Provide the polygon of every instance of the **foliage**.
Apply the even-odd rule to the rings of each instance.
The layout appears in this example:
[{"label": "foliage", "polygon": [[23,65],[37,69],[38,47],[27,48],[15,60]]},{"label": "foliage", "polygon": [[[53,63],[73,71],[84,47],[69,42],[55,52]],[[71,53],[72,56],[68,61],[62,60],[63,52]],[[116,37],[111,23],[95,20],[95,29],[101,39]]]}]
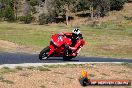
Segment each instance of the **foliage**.
[{"label": "foliage", "polygon": [[4,20],[9,21],[14,21],[15,19],[15,17],[13,9],[13,3],[12,2],[14,1],[10,0],[0,0],[1,5],[0,8],[1,9],[0,16],[2,18],[4,18]]},{"label": "foliage", "polygon": [[125,19],[131,21],[132,21],[132,17],[124,16]]},{"label": "foliage", "polygon": [[30,4],[31,6],[35,6],[39,4],[38,0],[30,0]]},{"label": "foliage", "polygon": [[39,17],[39,24],[41,25],[51,23],[53,20],[54,19],[50,16],[45,14],[41,14]]},{"label": "foliage", "polygon": [[81,11],[88,10],[90,6],[90,1],[88,0],[80,0],[76,3],[75,7],[75,11]]},{"label": "foliage", "polygon": [[126,0],[110,0],[111,6],[111,10],[120,10],[123,6],[125,4]]},{"label": "foliage", "polygon": [[33,13],[33,14],[37,13],[36,8],[34,7],[32,7],[31,10]]},{"label": "foliage", "polygon": [[13,11],[11,7],[9,6],[7,6],[4,11],[4,16],[5,20],[10,21],[14,21],[15,20],[15,16]]},{"label": "foliage", "polygon": [[[22,0],[0,0],[0,19],[3,19],[7,21],[12,21],[17,20],[17,14],[22,14],[25,16],[20,17],[20,20],[24,22],[25,23],[29,23],[31,22],[33,17],[37,15],[37,16],[39,19],[39,24],[46,24],[52,22],[53,22],[53,18],[62,17],[65,19],[64,15],[65,16],[68,18],[70,14],[69,14],[70,12],[74,13],[79,12],[84,12],[88,10],[90,10],[86,16],[83,15],[82,17],[90,16],[93,17],[102,17],[106,15],[111,10],[120,10],[123,6],[125,2],[130,0],[24,0],[23,3],[25,4],[22,4]],[[41,14],[40,16],[37,14]],[[91,8],[92,6],[92,10]],[[68,22],[68,19],[67,20]]]},{"label": "foliage", "polygon": [[32,22],[33,18],[31,14],[26,15],[28,16],[21,16],[20,15],[19,20],[25,23],[26,24],[28,24]]}]

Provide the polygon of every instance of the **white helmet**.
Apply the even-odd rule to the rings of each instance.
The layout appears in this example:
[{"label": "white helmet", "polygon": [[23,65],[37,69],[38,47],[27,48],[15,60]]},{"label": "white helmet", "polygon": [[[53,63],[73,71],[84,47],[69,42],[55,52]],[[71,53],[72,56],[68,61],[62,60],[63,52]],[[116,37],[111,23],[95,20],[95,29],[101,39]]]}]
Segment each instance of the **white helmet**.
[{"label": "white helmet", "polygon": [[80,32],[79,28],[74,28],[72,31],[72,33],[76,34],[76,35],[80,34]]}]

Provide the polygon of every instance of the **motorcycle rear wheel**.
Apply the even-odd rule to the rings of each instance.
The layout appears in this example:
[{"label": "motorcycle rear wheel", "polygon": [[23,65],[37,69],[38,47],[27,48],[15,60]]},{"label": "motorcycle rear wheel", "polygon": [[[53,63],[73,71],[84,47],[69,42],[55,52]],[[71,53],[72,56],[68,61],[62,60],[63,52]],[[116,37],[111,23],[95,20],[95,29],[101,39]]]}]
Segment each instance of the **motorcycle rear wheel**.
[{"label": "motorcycle rear wheel", "polygon": [[74,57],[70,56],[63,56],[63,60],[65,61],[69,61]]},{"label": "motorcycle rear wheel", "polygon": [[48,46],[46,47],[40,52],[39,57],[40,60],[44,60],[48,59],[48,53],[50,49]]}]

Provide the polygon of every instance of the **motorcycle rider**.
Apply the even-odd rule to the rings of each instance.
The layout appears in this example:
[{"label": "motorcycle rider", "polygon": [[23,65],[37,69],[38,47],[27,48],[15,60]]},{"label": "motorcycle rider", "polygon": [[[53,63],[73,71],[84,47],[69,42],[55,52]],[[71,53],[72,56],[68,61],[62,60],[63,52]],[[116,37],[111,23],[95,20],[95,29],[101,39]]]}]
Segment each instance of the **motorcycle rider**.
[{"label": "motorcycle rider", "polygon": [[[78,53],[80,47],[81,49],[80,45],[81,43],[81,39],[83,39],[82,34],[80,32],[79,28],[74,28],[72,31],[72,33],[63,33],[63,35],[64,35],[69,38],[70,38],[72,42],[71,46],[65,46],[66,50],[66,55],[68,56],[70,54],[72,56],[76,56]],[[69,52],[70,52],[71,53],[69,53]]]}]

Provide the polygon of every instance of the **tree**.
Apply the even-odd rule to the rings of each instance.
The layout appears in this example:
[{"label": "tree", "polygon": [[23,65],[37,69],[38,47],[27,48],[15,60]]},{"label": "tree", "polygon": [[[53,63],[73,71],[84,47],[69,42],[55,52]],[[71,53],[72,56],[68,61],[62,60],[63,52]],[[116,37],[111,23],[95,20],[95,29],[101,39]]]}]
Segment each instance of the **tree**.
[{"label": "tree", "polygon": [[76,0],[76,3],[74,5],[76,6],[74,8],[76,12],[81,11],[85,12],[83,11],[88,10],[89,10],[90,4],[90,0]]},{"label": "tree", "polygon": [[14,21],[15,19],[13,7],[13,1],[11,0],[0,0],[1,6],[1,18],[5,18],[3,19],[9,21]]},{"label": "tree", "polygon": [[92,0],[90,0],[90,10],[91,18],[93,21],[94,15],[94,1]]},{"label": "tree", "polygon": [[39,0],[30,0],[29,2],[32,7],[35,6],[37,6],[39,4]]},{"label": "tree", "polygon": [[[64,22],[65,21],[68,26],[70,18],[70,13],[75,13],[75,14],[80,11],[80,12],[84,12],[81,14],[84,14],[88,16],[90,15],[92,20],[96,17],[102,17],[106,15],[111,10],[120,10],[123,6],[126,0],[4,0],[0,0],[0,18],[4,19],[8,21],[12,21],[16,19],[17,19],[18,16],[24,16],[24,20],[26,16],[28,18],[32,18],[34,17],[37,22],[39,19],[44,19],[45,23],[52,22],[56,19],[62,22]],[[88,14],[83,13],[86,12],[88,12],[86,11],[89,10]],[[41,15],[43,17],[40,17]],[[60,19],[61,16],[61,21]],[[127,0],[128,1],[130,0]]]},{"label": "tree", "polygon": [[31,14],[29,14],[25,16],[21,16],[20,15],[19,20],[26,24],[28,24],[32,22],[33,18]]},{"label": "tree", "polygon": [[102,17],[106,15],[110,10],[110,0],[94,0],[94,6],[96,9],[98,15]]},{"label": "tree", "polygon": [[42,14],[39,16],[39,24],[41,25],[51,23],[53,20],[51,16],[50,15]]},{"label": "tree", "polygon": [[24,5],[23,3],[23,7],[22,10],[23,8],[22,14],[23,12],[23,16],[27,16],[27,15],[31,14],[31,9],[30,2],[27,0],[25,0]]},{"label": "tree", "polygon": [[14,13],[13,9],[9,6],[6,6],[5,10],[4,11],[4,19],[8,21],[14,21],[15,19]]},{"label": "tree", "polygon": [[68,25],[69,17],[69,13],[73,10],[69,8],[74,7],[74,4],[78,1],[76,0],[55,0],[55,11],[57,14],[58,15],[62,15],[64,17],[65,15],[66,21],[66,25]]},{"label": "tree", "polygon": [[13,6],[14,15],[16,20],[17,20],[18,7],[19,7],[18,3],[21,1],[17,0],[12,0]]},{"label": "tree", "polygon": [[122,9],[123,5],[125,4],[126,0],[110,0],[111,8],[111,10],[118,10]]}]

